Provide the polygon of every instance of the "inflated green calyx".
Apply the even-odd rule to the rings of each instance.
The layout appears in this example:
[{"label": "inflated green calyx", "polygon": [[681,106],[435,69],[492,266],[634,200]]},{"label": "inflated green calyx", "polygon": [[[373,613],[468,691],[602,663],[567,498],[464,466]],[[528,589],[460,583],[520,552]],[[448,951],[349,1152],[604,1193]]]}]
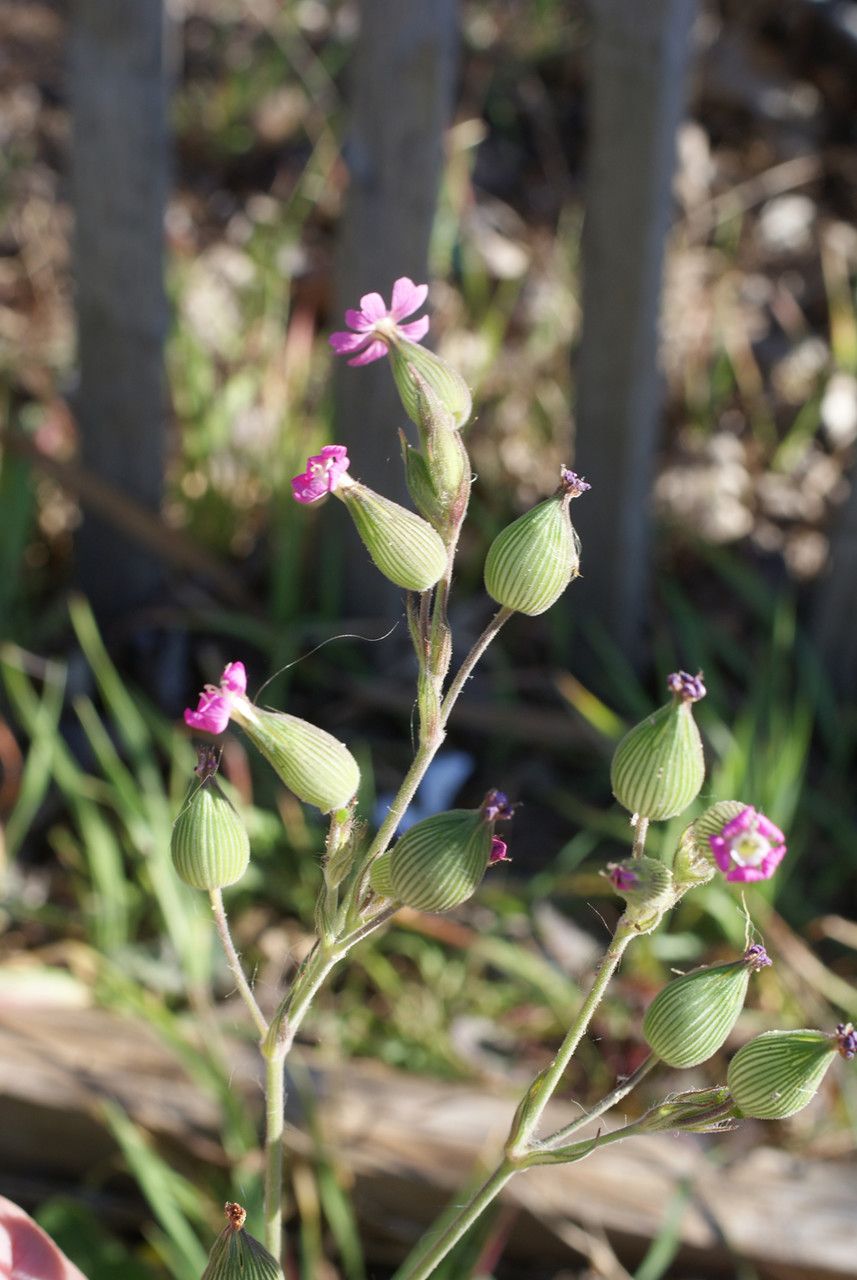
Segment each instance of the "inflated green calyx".
[{"label": "inflated green calyx", "polygon": [[202,748],[196,771],[199,778],[191,784],[181,810],[173,826],[171,837],[171,853],[174,867],[180,879],[192,887],[208,891],[232,885],[242,877],[248,865],[250,853],[249,838],[240,816],[221,790],[216,780],[217,756],[213,748]]},{"label": "inflated green calyx", "polygon": [[242,1206],[228,1202],[225,1207],[227,1225],[217,1238],[210,1252],[209,1259],[201,1280],[283,1280],[283,1274],[278,1262],[263,1245],[244,1229],[246,1213]]},{"label": "inflated green calyx", "polygon": [[727,1073],[727,1084],[738,1108],[744,1116],[762,1119],[784,1119],[800,1111],[812,1100],[838,1049],[836,1038],[815,1030],[767,1031],[744,1045],[733,1058]]},{"label": "inflated green calyx", "polygon": [[673,980],[655,997],[646,1013],[643,1024],[643,1034],[652,1051],[669,1065],[678,1068],[689,1068],[704,1062],[721,1047],[732,1030],[744,1005],[750,973],[770,963],[762,947],[754,946],[737,962],[694,971]]},{"label": "inflated green calyx", "polygon": [[324,813],[346,807],[357,791],[360,781],[360,772],[356,761],[343,743],[314,724],[290,715],[260,709],[245,701],[233,707],[232,717],[241,727],[256,748],[268,761],[288,788],[303,802],[316,806]]},{"label": "inflated green calyx", "polygon": [[497,604],[532,617],[543,613],[555,603],[579,571],[580,543],[570,519],[569,507],[571,500],[589,489],[589,485],[568,468],[562,468],[561,483],[556,493],[517,519],[494,539],[487,556],[484,570],[485,588]]},{"label": "inflated green calyx", "polygon": [[673,693],[671,701],[630,730],[616,748],[611,767],[611,784],[614,796],[631,813],[650,820],[665,820],[679,814],[691,804],[701,790],[705,769],[701,738],[692,713],[692,703],[704,695],[705,690],[700,678],[677,673],[667,681]]},{"label": "inflated green calyx", "polygon": [[437,582],[447,567],[447,552],[442,538],[427,520],[357,482],[339,487],[336,494],[342,499],[373,562],[383,575],[399,587],[418,592],[426,591]]}]

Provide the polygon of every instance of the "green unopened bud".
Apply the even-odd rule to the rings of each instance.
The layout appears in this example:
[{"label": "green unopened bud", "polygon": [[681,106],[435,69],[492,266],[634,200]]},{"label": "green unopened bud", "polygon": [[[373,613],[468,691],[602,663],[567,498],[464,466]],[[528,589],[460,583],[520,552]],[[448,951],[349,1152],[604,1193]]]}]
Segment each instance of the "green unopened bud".
[{"label": "green unopened bud", "polygon": [[437,582],[447,567],[447,552],[443,541],[435,529],[423,518],[358,482],[342,483],[336,492],[341,497],[374,564],[386,577],[398,586],[418,592],[425,591]]},{"label": "green unopened bud", "polygon": [[659,860],[642,855],[617,863],[609,863],[604,874],[615,890],[626,902],[626,919],[640,932],[649,932],[659,921],[663,914],[673,906],[676,898],[672,873],[668,867]]},{"label": "green unopened bud", "polygon": [[234,702],[232,717],[242,728],[259,752],[265,757],[288,788],[303,802],[316,806],[324,813],[346,807],[359,788],[360,772],[356,761],[343,743],[314,724],[293,716],[259,709],[245,699]]},{"label": "green unopened bud", "polygon": [[471,470],[469,456],[459,433],[453,429],[453,416],[438,397],[433,387],[415,369],[411,371],[418,390],[418,401],[420,420],[420,435],[428,476],[437,495],[443,518],[438,526],[443,531],[450,526],[455,527],[460,523],[468,504],[471,484]]},{"label": "green unopened bud", "polygon": [[425,457],[407,441],[404,433],[400,431],[400,443],[407,487],[416,508],[435,529],[441,527],[445,517],[442,504],[431,479]]},{"label": "green unopened bud", "polygon": [[181,880],[192,887],[204,890],[219,889],[237,882],[247,869],[250,853],[249,838],[240,816],[221,790],[216,781],[216,752],[211,748],[202,748],[196,771],[200,780],[192,783],[172,830],[171,851],[174,867]]},{"label": "green unopened bud", "polygon": [[727,1075],[727,1083],[741,1114],[758,1119],[784,1119],[800,1111],[812,1100],[838,1049],[836,1038],[816,1030],[792,1030],[763,1033],[742,1047],[731,1061]]},{"label": "green unopened bud", "polygon": [[735,1024],[744,1004],[750,974],[770,963],[763,948],[757,945],[749,948],[742,960],[733,963],[697,970],[675,979],[656,996],[647,1010],[643,1024],[644,1037],[655,1054],[671,1067],[688,1068],[704,1062],[722,1046]]},{"label": "green unopened bud", "polygon": [[371,864],[369,876],[370,883],[375,893],[382,897],[389,898],[394,898],[391,873],[391,851],[387,850],[382,854]]},{"label": "green unopened bud", "polygon": [[646,1113],[633,1126],[636,1133],[679,1132],[710,1133],[728,1132],[737,1126],[736,1106],[727,1086],[720,1085],[711,1088],[681,1092],[670,1096]]},{"label": "green unopened bud", "polygon": [[430,817],[415,824],[392,846],[390,862],[390,882],[393,898],[418,910],[437,912],[448,910],[467,900],[480,884],[491,859],[493,828],[495,819],[511,816],[511,810],[503,793],[491,792],[478,810],[453,810]]},{"label": "green unopened bud", "polygon": [[680,672],[669,676],[668,685],[674,694],[671,701],[629,731],[616,748],[611,767],[611,784],[614,796],[630,812],[652,820],[664,820],[677,815],[687,808],[699,793],[704,779],[704,760],[701,740],[690,706],[706,693],[700,677]]},{"label": "green unopened bud", "polygon": [[472,399],[469,388],[460,374],[432,351],[396,334],[390,341],[389,352],[393,375],[404,408],[410,419],[419,426],[421,422],[419,386],[414,376],[416,372],[430,387],[440,403],[450,415],[452,429],[459,430],[466,426],[472,414]]},{"label": "green unopened bud", "polygon": [[570,519],[569,508],[571,500],[591,487],[568,468],[562,468],[561,484],[555,494],[526,513],[497,535],[488,552],[484,572],[486,590],[495,601],[506,608],[531,616],[539,615],[551,607],[578,573],[580,544]]},{"label": "green unopened bud", "polygon": [[244,1229],[246,1212],[239,1204],[227,1203],[225,1207],[227,1225],[217,1238],[210,1252],[209,1259],[201,1280],[283,1280],[283,1274],[279,1264],[263,1245]]}]

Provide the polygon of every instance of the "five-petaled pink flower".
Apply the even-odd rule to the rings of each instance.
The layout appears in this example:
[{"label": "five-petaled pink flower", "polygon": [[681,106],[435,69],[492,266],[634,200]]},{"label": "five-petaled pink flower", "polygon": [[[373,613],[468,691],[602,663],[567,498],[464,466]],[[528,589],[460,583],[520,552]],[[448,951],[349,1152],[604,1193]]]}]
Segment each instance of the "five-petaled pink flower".
[{"label": "five-petaled pink flower", "polygon": [[360,298],[360,310],[345,310],[345,322],[353,332],[341,331],[332,333],[328,341],[337,355],[352,355],[347,364],[356,366],[368,364],[385,356],[392,342],[401,337],[417,343],[427,334],[430,322],[427,316],[405,324],[400,322],[424,305],[428,291],[428,284],[416,285],[409,277],[400,277],[393,285],[391,304],[388,310],[381,295],[375,291]]},{"label": "five-petaled pink flower", "polygon": [[303,504],[311,504],[335,491],[350,465],[346,447],[339,445],[329,445],[323,447],[320,454],[308,457],[306,471],[294,477],[291,481],[294,499]]},{"label": "five-petaled pink flower", "polygon": [[724,825],[720,833],[709,837],[709,843],[718,866],[729,882],[753,882],[770,878],[786,854],[785,836],[768,818],[751,807],[746,807],[739,814]]},{"label": "five-petaled pink flower", "polygon": [[243,663],[239,661],[228,663],[222,674],[219,687],[207,684],[199,697],[196,709],[187,708],[184,713],[185,722],[189,727],[216,734],[223,732],[229,721],[235,700],[245,696],[247,684],[246,670]]}]

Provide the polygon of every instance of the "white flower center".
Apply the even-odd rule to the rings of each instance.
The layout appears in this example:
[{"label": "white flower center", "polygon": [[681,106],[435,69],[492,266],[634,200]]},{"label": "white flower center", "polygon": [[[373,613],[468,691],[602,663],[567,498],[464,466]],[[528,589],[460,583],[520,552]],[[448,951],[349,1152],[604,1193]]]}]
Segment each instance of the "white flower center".
[{"label": "white flower center", "polygon": [[750,832],[742,833],[731,841],[731,857],[738,866],[758,867],[770,850],[770,842],[758,832]]}]

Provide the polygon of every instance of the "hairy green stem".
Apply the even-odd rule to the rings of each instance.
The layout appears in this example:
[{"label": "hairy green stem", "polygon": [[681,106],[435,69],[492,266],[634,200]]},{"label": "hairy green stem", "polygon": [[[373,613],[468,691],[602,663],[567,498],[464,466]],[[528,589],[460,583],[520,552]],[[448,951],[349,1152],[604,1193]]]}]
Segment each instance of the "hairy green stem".
[{"label": "hairy green stem", "polygon": [[539,1143],[538,1150],[548,1150],[565,1144],[568,1138],[592,1121],[604,1114],[623,1100],[658,1063],[660,1059],[654,1054],[648,1056],[642,1064],[588,1111],[584,1111],[580,1116]]},{"label": "hairy green stem", "polygon": [[500,1192],[517,1170],[517,1165],[505,1159],[449,1223],[437,1236],[426,1235],[412,1254],[395,1273],[393,1280],[425,1280],[435,1269]]},{"label": "hairy green stem", "polygon": [[495,614],[463,661],[443,700],[441,708],[441,725],[445,726],[457,699],[479,660],[507,620],[512,616],[514,611],[504,606]]},{"label": "hairy green stem", "polygon": [[237,988],[249,1011],[260,1037],[264,1039],[268,1032],[268,1023],[257,1002],[241,965],[240,958],[232,940],[225,911],[221,888],[209,889],[209,896],[217,930],[228,964]]},{"label": "hairy green stem", "polygon": [[272,1053],[265,1053],[265,1096],[266,1118],[265,1150],[264,1203],[265,1246],[274,1257],[280,1259],[282,1252],[283,1144],[285,1104],[285,1052],[277,1045]]}]

